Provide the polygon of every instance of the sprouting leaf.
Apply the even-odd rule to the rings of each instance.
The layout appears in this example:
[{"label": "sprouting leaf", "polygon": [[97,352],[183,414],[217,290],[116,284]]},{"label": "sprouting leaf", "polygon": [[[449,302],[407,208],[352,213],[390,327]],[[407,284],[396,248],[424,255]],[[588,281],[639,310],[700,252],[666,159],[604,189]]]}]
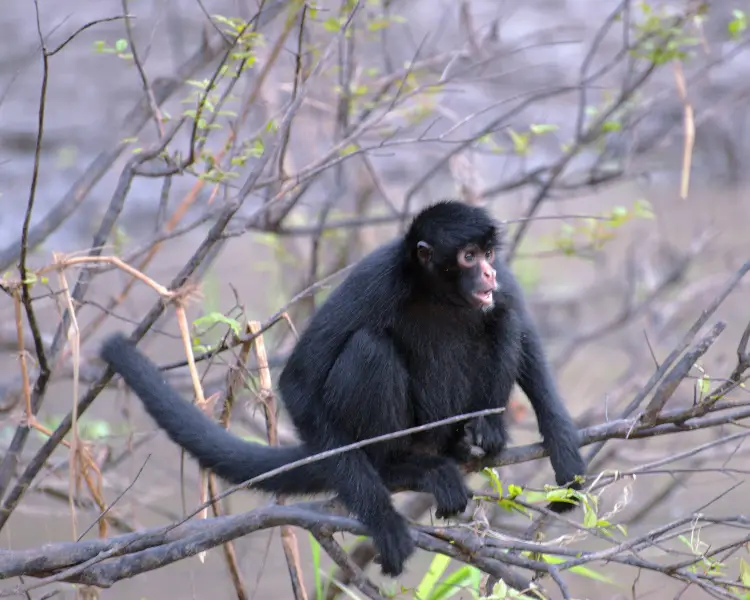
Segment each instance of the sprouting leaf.
[{"label": "sprouting leaf", "polygon": [[638,199],[634,204],[634,213],[637,217],[647,219],[654,219],[655,217],[652,206],[648,200],[642,199]]},{"label": "sprouting leaf", "polygon": [[551,124],[530,124],[530,130],[533,134],[538,135],[555,131],[559,129],[557,125]]},{"label": "sprouting leaf", "polygon": [[733,19],[728,23],[727,28],[731,39],[738,39],[747,28],[747,18],[745,12],[739,9],[733,9]]},{"label": "sprouting leaf", "polygon": [[704,374],[695,382],[698,388],[699,394],[703,397],[707,396],[710,391],[710,375]]},{"label": "sprouting leaf", "polygon": [[226,316],[219,312],[211,312],[193,321],[193,326],[197,329],[207,330],[214,325],[221,323],[229,326],[235,335],[240,336],[241,334],[241,326],[239,322]]},{"label": "sprouting leaf", "polygon": [[326,19],[323,23],[323,27],[328,31],[334,33],[338,32],[340,28],[340,23],[339,19],[335,17],[330,17],[332,18]]},{"label": "sprouting leaf", "polygon": [[476,568],[468,565],[464,565],[445,577],[435,588],[432,593],[429,600],[447,600],[463,590],[470,590],[478,592],[482,577],[481,572]]},{"label": "sprouting leaf", "polygon": [[264,152],[264,144],[262,138],[256,138],[254,141],[252,146],[249,151],[250,155],[258,158],[262,156]]},{"label": "sprouting leaf", "polygon": [[528,153],[529,147],[530,138],[528,133],[519,133],[515,132],[512,128],[508,128],[508,132],[513,142],[514,146],[514,151],[519,154],[524,155]]},{"label": "sprouting leaf", "polygon": [[356,152],[359,150],[359,146],[355,143],[351,143],[340,150],[339,153],[342,156],[347,156]]},{"label": "sprouting leaf", "polygon": [[601,128],[603,132],[616,132],[622,130],[622,124],[618,121],[611,120],[607,120],[603,123]]},{"label": "sprouting leaf", "polygon": [[742,584],[746,586],[750,586],[750,565],[742,558],[740,558],[740,577]]},{"label": "sprouting leaf", "polygon": [[508,487],[508,497],[509,499],[513,499],[522,494],[523,490],[520,486],[513,484],[509,484]]},{"label": "sprouting leaf", "polygon": [[[589,568],[582,565],[571,567],[569,571],[585,577],[599,581],[604,583],[615,584],[614,580],[603,575]],[[559,557],[555,557],[545,554],[543,557],[544,561],[553,564],[559,564],[565,561],[566,559]]]}]

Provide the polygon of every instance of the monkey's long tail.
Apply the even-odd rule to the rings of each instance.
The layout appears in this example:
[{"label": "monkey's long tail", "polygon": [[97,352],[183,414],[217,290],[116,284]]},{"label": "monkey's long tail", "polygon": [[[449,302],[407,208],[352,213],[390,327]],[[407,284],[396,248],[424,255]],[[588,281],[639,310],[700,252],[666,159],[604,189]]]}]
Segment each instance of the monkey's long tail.
[{"label": "monkey's long tail", "polygon": [[[142,353],[119,332],[106,339],[99,354],[139,397],[150,415],[172,440],[195,458],[202,467],[212,471],[232,484],[238,484],[294,461],[308,457],[312,454],[304,445],[273,447],[245,441],[233,435],[208,417],[196,406],[186,401],[170,386],[154,363]],[[293,495],[313,494],[329,490],[325,468],[326,460],[298,467],[260,482],[255,486],[265,491]]]}]

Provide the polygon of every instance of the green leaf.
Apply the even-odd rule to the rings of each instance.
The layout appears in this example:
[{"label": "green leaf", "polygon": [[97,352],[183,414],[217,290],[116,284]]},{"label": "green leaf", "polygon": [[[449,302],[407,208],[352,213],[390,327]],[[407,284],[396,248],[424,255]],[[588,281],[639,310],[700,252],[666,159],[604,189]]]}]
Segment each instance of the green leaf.
[{"label": "green leaf", "polygon": [[125,39],[118,39],[115,44],[115,50],[119,53],[121,53],[128,49],[128,41]]},{"label": "green leaf", "polygon": [[[585,577],[599,581],[604,583],[615,584],[614,580],[603,575],[591,569],[581,565],[574,567],[570,567],[569,571]],[[542,556],[544,561],[551,564],[560,564],[566,561],[567,559],[555,556],[550,556],[546,554]]]},{"label": "green leaf", "polygon": [[519,154],[524,155],[528,153],[529,149],[530,138],[528,133],[519,133],[515,132],[512,128],[508,128],[508,132],[513,142],[514,147],[514,151]]},{"label": "green leaf", "polygon": [[327,18],[323,23],[323,27],[328,31],[333,33],[337,33],[340,28],[340,24],[339,19],[335,17]]},{"label": "green leaf", "polygon": [[508,593],[508,587],[506,583],[502,579],[493,586],[492,592],[492,596],[493,600],[501,600],[507,597]]},{"label": "green leaf", "polygon": [[481,581],[481,572],[477,569],[468,565],[464,565],[447,576],[437,585],[429,600],[445,600],[466,589],[472,590],[478,592]]},{"label": "green leaf", "polygon": [[503,486],[502,482],[497,475],[494,469],[489,468],[485,468],[483,471],[485,475],[489,478],[494,490],[499,496],[503,497]]},{"label": "green leaf", "polygon": [[429,568],[418,585],[415,596],[418,600],[427,600],[431,598],[432,591],[451,561],[450,557],[440,554],[436,554],[432,560]]},{"label": "green leaf", "polygon": [[264,153],[264,149],[265,151],[263,140],[260,138],[256,138],[253,143],[252,147],[249,151],[249,154],[257,158],[261,157]]},{"label": "green leaf", "polygon": [[228,325],[233,331],[235,335],[240,336],[241,334],[241,326],[239,322],[224,315],[218,312],[211,312],[193,321],[193,326],[197,329],[202,329],[206,330],[216,324],[221,323]]},{"label": "green leaf", "polygon": [[652,206],[648,200],[642,199],[638,199],[634,204],[634,214],[638,217],[646,219],[654,219],[655,217]]},{"label": "green leaf", "polygon": [[728,23],[727,28],[731,39],[738,39],[747,28],[747,18],[745,12],[736,8],[733,12],[733,19]]},{"label": "green leaf", "polygon": [[85,432],[84,437],[91,439],[99,439],[108,437],[112,434],[110,425],[107,421],[101,420],[93,420],[95,421],[86,422],[82,428],[83,432]]},{"label": "green leaf", "polygon": [[699,393],[703,396],[707,396],[710,391],[710,375],[705,374],[700,378],[698,379],[696,383],[698,387]]},{"label": "green leaf", "polygon": [[603,123],[601,128],[603,132],[616,132],[622,130],[622,125],[619,121],[608,120]]},{"label": "green leaf", "polygon": [[530,130],[533,134],[538,135],[555,131],[556,131],[560,128],[556,125],[552,124],[530,124]]},{"label": "green leaf", "polygon": [[319,544],[313,535],[308,532],[308,534],[311,551],[313,565],[313,569],[316,593],[316,600],[323,599],[323,587],[320,566],[320,557],[321,553]]},{"label": "green leaf", "polygon": [[584,527],[588,528],[592,528],[596,527],[598,521],[596,513],[592,511],[586,511],[584,515],[584,519],[583,523]]},{"label": "green leaf", "polygon": [[523,488],[517,485],[513,484],[508,484],[508,498],[513,499],[522,494]]},{"label": "green leaf", "polygon": [[339,153],[342,156],[347,156],[356,152],[359,150],[359,146],[355,143],[351,143],[340,150]]},{"label": "green leaf", "polygon": [[750,565],[742,558],[740,558],[740,577],[742,584],[746,586],[750,586]]},{"label": "green leaf", "polygon": [[371,32],[379,31],[386,28],[390,25],[390,21],[386,18],[379,18],[373,20],[368,23],[367,28]]}]

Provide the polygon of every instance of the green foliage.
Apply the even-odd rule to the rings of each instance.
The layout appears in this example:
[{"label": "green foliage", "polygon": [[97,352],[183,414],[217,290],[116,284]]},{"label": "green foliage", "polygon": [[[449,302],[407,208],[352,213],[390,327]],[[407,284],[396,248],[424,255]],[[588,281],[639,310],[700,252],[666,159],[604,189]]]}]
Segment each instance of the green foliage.
[{"label": "green foliage", "polygon": [[[325,575],[321,566],[322,549],[320,545],[313,535],[308,532],[308,540],[311,552],[314,572],[315,593],[314,600],[324,600],[327,596],[330,584],[334,579],[335,565],[331,567]],[[354,590],[337,582],[337,586],[349,597],[358,600],[364,600]],[[351,544],[351,546],[366,539],[365,536],[355,536]],[[344,550],[348,552],[352,549],[344,545]]]},{"label": "green foliage", "polygon": [[562,251],[564,255],[573,256],[577,254],[577,248],[585,244],[595,251],[603,248],[605,244],[613,239],[617,229],[636,219],[655,219],[650,203],[644,199],[639,199],[634,202],[631,208],[624,206],[616,206],[608,214],[602,215],[606,218],[594,218],[579,220],[575,226],[568,223],[562,224],[554,242],[556,248]]},{"label": "green foliage", "polygon": [[441,554],[435,554],[429,568],[418,585],[414,595],[415,600],[445,600],[462,591],[469,590],[476,599],[478,597],[482,574],[479,570],[468,565],[463,565],[445,577],[441,577],[452,562],[451,558]]},{"label": "green foliage", "polygon": [[507,599],[522,600],[537,600],[543,597],[538,592],[533,595],[517,591],[511,588],[502,580],[500,580],[494,585],[490,594],[485,596],[480,596],[478,600],[503,600]]},{"label": "green foliage", "polygon": [[[694,525],[689,537],[684,535],[679,535],[678,539],[688,548],[691,554],[695,557],[695,561],[686,569],[694,574],[706,576],[719,576],[726,580],[733,580],[745,586],[750,586],[750,565],[742,556],[738,560],[737,575],[732,575],[727,564],[707,554],[712,547],[700,539],[700,529],[699,525]],[[750,600],[750,591],[741,587],[726,586],[728,592],[735,595],[738,600]],[[731,557],[734,553],[728,553],[727,558]],[[747,552],[747,544],[744,548]]]},{"label": "green foliage", "polygon": [[194,330],[192,345],[194,352],[206,352],[211,350],[212,344],[205,342],[204,336],[210,333],[212,338],[217,341],[225,336],[226,331],[222,329],[218,331],[212,331],[218,325],[225,325],[232,330],[233,334],[238,337],[242,335],[243,327],[240,322],[227,316],[216,310],[199,317],[192,322],[192,326]]},{"label": "green foliage", "polygon": [[533,136],[539,136],[556,131],[559,126],[552,124],[531,124],[528,131],[521,132],[517,132],[512,128],[508,128],[508,134],[513,144],[513,150],[516,154],[523,155],[527,155],[530,151]]},{"label": "green foliage", "polygon": [[[130,430],[126,422],[118,420],[111,422],[104,419],[100,419],[87,415],[82,415],[77,419],[79,436],[83,440],[105,442],[110,438],[116,436],[123,436],[129,434]],[[47,414],[42,417],[36,416],[42,426],[50,430],[56,430],[64,418],[62,414]],[[42,441],[46,442],[48,438],[45,434],[35,429],[32,434]]]},{"label": "green foliage", "polygon": [[321,549],[320,545],[312,534],[308,532],[308,538],[312,556],[314,580],[316,593],[316,598],[321,600],[325,598],[320,563],[321,553]]},{"label": "green foliage", "polygon": [[121,38],[115,41],[114,46],[109,46],[104,40],[98,40],[94,42],[94,52],[101,54],[114,54],[119,58],[125,60],[133,60],[133,55],[131,52],[127,52],[129,45],[128,40]]},{"label": "green foliage", "polygon": [[733,12],[733,19],[728,23],[727,28],[730,38],[737,41],[740,38],[747,28],[747,17],[745,12],[739,9],[735,9]]},{"label": "green foliage", "polygon": [[675,26],[675,17],[669,14],[668,8],[663,6],[656,10],[648,2],[640,2],[642,20],[634,21],[633,27],[640,41],[630,52],[633,57],[646,60],[656,65],[662,65],[675,60],[684,61],[690,57],[689,49],[700,44],[700,38],[687,35],[682,27]]}]

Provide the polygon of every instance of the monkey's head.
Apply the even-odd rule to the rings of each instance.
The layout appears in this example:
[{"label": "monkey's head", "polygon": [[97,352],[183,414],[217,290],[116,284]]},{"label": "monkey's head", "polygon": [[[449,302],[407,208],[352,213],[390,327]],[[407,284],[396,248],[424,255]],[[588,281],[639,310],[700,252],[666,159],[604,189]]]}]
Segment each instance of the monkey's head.
[{"label": "monkey's head", "polygon": [[405,237],[410,264],[421,289],[437,300],[472,309],[488,311],[494,307],[499,286],[497,270],[501,266],[497,254],[500,244],[500,229],[488,213],[482,208],[455,201],[443,201],[426,208],[417,215]]}]

